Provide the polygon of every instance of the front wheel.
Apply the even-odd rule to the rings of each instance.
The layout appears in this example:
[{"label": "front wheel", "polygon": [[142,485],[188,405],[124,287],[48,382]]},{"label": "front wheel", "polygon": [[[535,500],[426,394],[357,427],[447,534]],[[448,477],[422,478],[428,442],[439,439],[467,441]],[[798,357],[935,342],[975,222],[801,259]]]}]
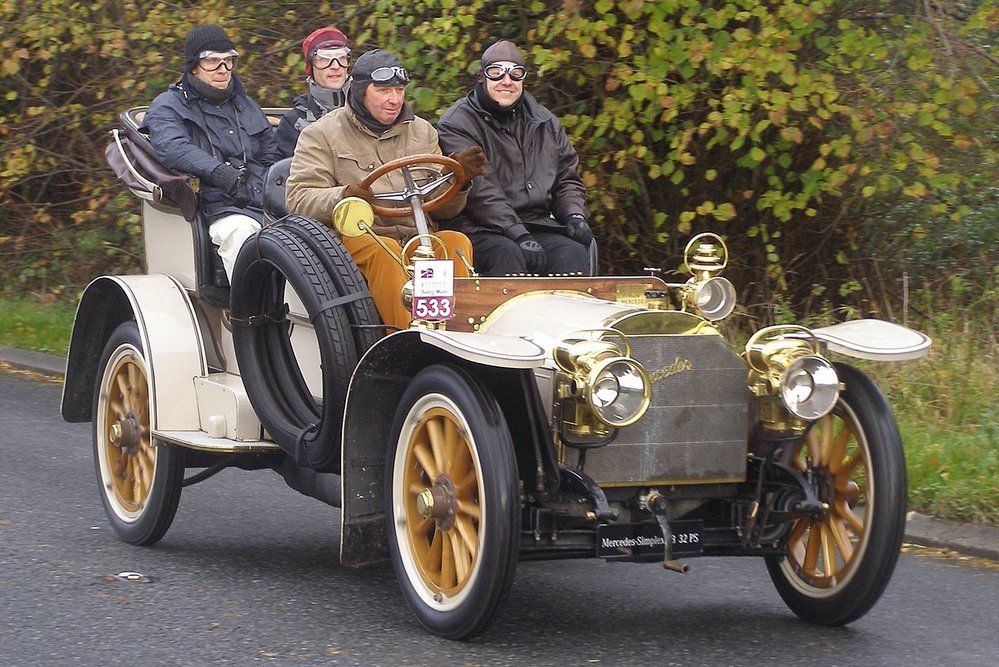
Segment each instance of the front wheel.
[{"label": "front wheel", "polygon": [[845,387],[833,411],[812,427],[791,460],[801,473],[811,475],[817,480],[820,498],[830,506],[824,519],[796,521],[788,534],[786,555],[766,557],[767,567],[777,590],[790,609],[805,621],[834,626],[850,623],[865,614],[881,596],[895,568],[905,530],[907,477],[901,438],[890,406],[875,384],[858,369],[838,363],[836,369]]},{"label": "front wheel", "polygon": [[153,545],[165,535],[175,516],[182,488],[184,469],[183,451],[177,447],[154,442],[151,436],[150,419],[150,376],[137,326],[131,321],[118,325],[106,345],[102,355],[94,397],[93,440],[97,478],[104,508],[114,531],[123,541],[142,546]]},{"label": "front wheel", "polygon": [[387,460],[386,483],[388,541],[392,562],[408,605],[428,631],[450,639],[467,639],[486,629],[508,591],[514,575],[518,550],[519,511],[517,467],[509,431],[495,398],[469,375],[454,367],[439,365],[422,370],[410,383],[397,410]]}]

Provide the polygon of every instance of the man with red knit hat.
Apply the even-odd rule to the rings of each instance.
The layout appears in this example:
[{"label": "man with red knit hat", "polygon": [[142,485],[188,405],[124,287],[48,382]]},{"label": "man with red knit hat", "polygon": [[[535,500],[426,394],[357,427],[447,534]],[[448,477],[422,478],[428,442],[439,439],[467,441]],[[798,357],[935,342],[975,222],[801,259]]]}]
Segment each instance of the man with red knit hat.
[{"label": "man with red knit hat", "polygon": [[306,77],[309,91],[294,98],[294,106],[282,119],[277,130],[276,139],[283,157],[292,157],[301,130],[331,111],[345,105],[345,85],[347,81],[351,52],[349,41],[342,31],[331,27],[324,27],[314,31],[303,41],[302,46]]}]

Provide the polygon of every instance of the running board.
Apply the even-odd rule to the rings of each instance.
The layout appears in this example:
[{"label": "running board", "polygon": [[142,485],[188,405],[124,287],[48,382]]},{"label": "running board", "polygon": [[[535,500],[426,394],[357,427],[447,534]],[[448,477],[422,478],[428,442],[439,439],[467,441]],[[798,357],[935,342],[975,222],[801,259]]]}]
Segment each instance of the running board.
[{"label": "running board", "polygon": [[221,453],[261,453],[281,451],[280,447],[273,442],[258,440],[235,440],[213,437],[202,431],[162,431],[154,430],[152,434],[153,439],[192,449]]}]

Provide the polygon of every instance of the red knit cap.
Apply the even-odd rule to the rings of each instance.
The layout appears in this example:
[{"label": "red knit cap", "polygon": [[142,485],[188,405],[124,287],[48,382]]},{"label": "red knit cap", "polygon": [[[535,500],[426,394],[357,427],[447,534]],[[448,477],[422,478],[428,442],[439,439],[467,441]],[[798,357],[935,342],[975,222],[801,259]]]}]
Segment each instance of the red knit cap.
[{"label": "red knit cap", "polygon": [[312,76],[313,70],[311,61],[317,50],[321,48],[332,48],[349,47],[349,42],[344,33],[337,29],[327,27],[315,30],[303,41],[302,46],[303,56],[305,60],[305,71],[307,76]]}]

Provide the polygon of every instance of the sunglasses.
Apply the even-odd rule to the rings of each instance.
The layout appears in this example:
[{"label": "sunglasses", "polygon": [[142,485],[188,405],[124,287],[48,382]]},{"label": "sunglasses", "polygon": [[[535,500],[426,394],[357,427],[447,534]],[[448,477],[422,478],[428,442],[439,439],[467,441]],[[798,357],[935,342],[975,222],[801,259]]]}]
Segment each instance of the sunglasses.
[{"label": "sunglasses", "polygon": [[409,79],[407,71],[405,68],[397,66],[387,66],[374,69],[370,74],[370,79],[376,83],[386,83],[398,78],[403,83],[408,83]]},{"label": "sunglasses", "polygon": [[221,67],[225,67],[228,72],[234,69],[238,55],[236,51],[232,50],[221,55],[212,51],[204,51],[199,54],[199,66],[204,70],[213,72],[217,70]]},{"label": "sunglasses", "polygon": [[483,70],[484,77],[492,81],[501,81],[508,73],[512,81],[521,81],[525,79],[527,75],[527,71],[525,67],[518,65],[510,66],[494,64],[487,67]]},{"label": "sunglasses", "polygon": [[346,48],[340,48],[338,49],[321,49],[317,51],[313,57],[312,62],[313,68],[321,70],[327,69],[335,63],[341,68],[345,69],[349,66],[350,60],[350,49]]}]

